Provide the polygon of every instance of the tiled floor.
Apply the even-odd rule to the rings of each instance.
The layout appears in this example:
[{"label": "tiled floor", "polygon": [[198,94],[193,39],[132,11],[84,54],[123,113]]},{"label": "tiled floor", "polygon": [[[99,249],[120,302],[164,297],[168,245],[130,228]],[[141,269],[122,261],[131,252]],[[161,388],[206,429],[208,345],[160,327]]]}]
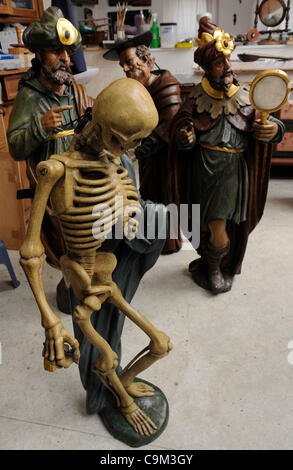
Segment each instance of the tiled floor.
[{"label": "tiled floor", "polygon": [[[293,367],[290,363],[288,343],[293,340],[293,299],[292,276],[293,244],[293,194],[292,179],[271,179],[268,199],[263,219],[250,237],[242,274],[236,278],[231,292],[214,297],[196,286],[189,277],[187,270],[188,263],[194,258],[194,252],[188,249],[171,256],[161,256],[156,266],[144,277],[133,302],[153,323],[171,336],[174,346],[172,353],[145,373],[144,378],[158,385],[167,395],[170,407],[170,417],[167,429],[148,449],[292,449],[293,409]],[[18,252],[10,252],[11,258],[21,284],[16,290],[11,287],[5,266],[0,266],[0,299],[2,362],[0,366],[0,449],[127,449],[126,445],[111,437],[98,417],[85,414],[85,396],[76,366],[50,374],[43,370],[41,354],[43,339],[40,316],[29,287],[18,262]],[[123,335],[123,364],[147,344],[147,338],[127,320]],[[46,266],[44,270],[44,281],[49,302],[55,306],[55,288],[61,274]],[[64,325],[72,331],[71,317],[61,314]]]}]

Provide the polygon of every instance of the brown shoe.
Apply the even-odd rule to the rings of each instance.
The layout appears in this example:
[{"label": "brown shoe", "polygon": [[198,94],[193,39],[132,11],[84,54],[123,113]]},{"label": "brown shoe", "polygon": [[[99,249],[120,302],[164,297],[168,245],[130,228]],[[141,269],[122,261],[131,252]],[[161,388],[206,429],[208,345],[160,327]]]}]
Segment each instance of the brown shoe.
[{"label": "brown shoe", "polygon": [[188,270],[192,273],[198,269],[199,263],[203,264],[204,263],[205,265],[206,261],[207,249],[209,244],[210,232],[208,231],[201,231],[200,234],[200,244],[196,250],[198,254],[202,258],[198,258],[192,261],[189,265]]},{"label": "brown shoe", "polygon": [[228,240],[227,244],[219,248],[215,247],[209,243],[207,251],[208,274],[209,278],[209,285],[212,292],[216,294],[222,292],[229,290],[220,267],[222,259],[227,255],[230,249],[230,241]]}]

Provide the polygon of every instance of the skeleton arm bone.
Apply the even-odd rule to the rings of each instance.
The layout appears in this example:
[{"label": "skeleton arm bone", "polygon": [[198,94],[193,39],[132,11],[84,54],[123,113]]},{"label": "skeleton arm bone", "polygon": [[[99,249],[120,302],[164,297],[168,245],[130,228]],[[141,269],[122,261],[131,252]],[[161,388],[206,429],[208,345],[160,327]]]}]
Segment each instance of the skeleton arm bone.
[{"label": "skeleton arm bone", "polygon": [[[24,270],[40,310],[42,319],[42,325],[45,329],[46,338],[44,352],[45,358],[61,367],[69,367],[73,361],[78,362],[79,357],[78,342],[72,338],[69,332],[65,330],[60,320],[54,313],[47,302],[43,287],[42,276],[42,272],[44,248],[40,238],[41,226],[49,196],[54,185],[64,175],[64,166],[59,162],[51,160],[39,164],[37,168],[38,183],[32,207],[30,220],[25,240],[20,250],[21,257],[20,262]],[[63,345],[64,341],[68,342],[75,350],[73,358],[65,358]]]}]

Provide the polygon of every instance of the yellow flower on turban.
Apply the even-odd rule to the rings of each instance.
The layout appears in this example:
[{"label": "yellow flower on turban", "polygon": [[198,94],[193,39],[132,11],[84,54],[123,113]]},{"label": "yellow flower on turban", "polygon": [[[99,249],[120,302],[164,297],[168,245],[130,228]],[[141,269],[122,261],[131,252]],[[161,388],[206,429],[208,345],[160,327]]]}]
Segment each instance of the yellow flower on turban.
[{"label": "yellow flower on turban", "polygon": [[234,43],[232,39],[229,34],[230,33],[226,33],[222,30],[218,29],[216,29],[213,35],[213,38],[217,40],[215,46],[218,51],[223,53],[226,56],[230,55],[234,48]]},{"label": "yellow flower on turban", "polygon": [[202,33],[200,38],[196,38],[196,43],[198,47],[201,47],[207,44],[212,41],[216,40],[215,47],[217,51],[222,52],[225,56],[230,55],[234,48],[234,43],[230,35],[219,28],[216,28],[213,34],[213,35],[209,33],[205,32]]}]

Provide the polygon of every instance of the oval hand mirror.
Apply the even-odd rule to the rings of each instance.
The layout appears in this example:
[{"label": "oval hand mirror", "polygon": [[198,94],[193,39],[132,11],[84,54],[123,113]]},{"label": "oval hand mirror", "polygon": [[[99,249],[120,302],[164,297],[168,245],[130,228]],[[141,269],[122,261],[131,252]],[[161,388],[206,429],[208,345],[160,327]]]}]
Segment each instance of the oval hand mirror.
[{"label": "oval hand mirror", "polygon": [[258,74],[254,79],[251,85],[249,96],[251,104],[255,109],[261,112],[261,123],[265,124],[269,114],[278,110],[286,103],[290,92],[290,80],[288,75],[283,70],[267,70]]},{"label": "oval hand mirror", "polygon": [[283,0],[263,0],[259,8],[259,17],[263,24],[270,27],[274,27],[278,25],[282,22],[285,17],[286,12],[286,8]]}]

